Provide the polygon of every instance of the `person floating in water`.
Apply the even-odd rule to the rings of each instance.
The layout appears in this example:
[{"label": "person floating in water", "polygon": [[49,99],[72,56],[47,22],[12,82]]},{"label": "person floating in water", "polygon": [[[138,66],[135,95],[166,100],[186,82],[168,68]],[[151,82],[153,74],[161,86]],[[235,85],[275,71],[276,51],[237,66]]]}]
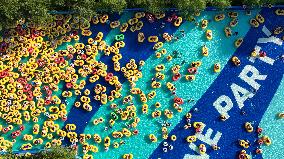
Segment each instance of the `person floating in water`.
[{"label": "person floating in water", "polygon": [[178,52],[179,51],[174,50],[176,51],[173,51],[172,55],[173,53],[173,58],[177,58]]},{"label": "person floating in water", "polygon": [[174,55],[171,57],[176,58],[181,58],[181,56],[179,52],[175,50],[175,52],[174,50],[172,54]]},{"label": "person floating in water", "polygon": [[258,91],[254,88],[251,89],[251,90],[253,94],[256,94],[257,92]]},{"label": "person floating in water", "polygon": [[280,55],[274,60],[282,60],[283,63],[284,61],[284,54]]},{"label": "person floating in water", "polygon": [[191,98],[188,100],[188,103],[193,102],[195,100]]},{"label": "person floating in water", "polygon": [[185,35],[185,31],[183,29],[181,30],[180,31],[183,38]]}]

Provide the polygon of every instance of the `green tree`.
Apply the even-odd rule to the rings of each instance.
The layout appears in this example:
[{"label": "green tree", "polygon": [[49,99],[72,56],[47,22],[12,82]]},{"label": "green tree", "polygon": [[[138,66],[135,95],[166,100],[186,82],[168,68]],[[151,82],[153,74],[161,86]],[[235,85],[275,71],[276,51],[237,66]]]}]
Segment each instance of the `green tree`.
[{"label": "green tree", "polygon": [[[112,12],[121,12],[126,8],[127,4],[128,3],[124,0],[100,0],[102,1],[98,1],[100,2],[96,4],[98,4],[98,8],[97,9],[100,10]],[[93,8],[95,9],[97,8]]]},{"label": "green tree", "polygon": [[192,13],[197,12],[199,12],[205,9],[206,8],[206,4],[207,4],[206,0],[174,0],[174,4],[176,8],[182,12],[185,16],[187,16]]},{"label": "green tree", "polygon": [[149,12],[154,13],[160,12],[166,10],[164,9],[172,7],[172,2],[169,0],[127,0],[127,7],[130,8],[142,8]]},{"label": "green tree", "polygon": [[243,3],[244,4],[250,6],[260,6],[261,4],[261,0],[244,0]]},{"label": "green tree", "polygon": [[207,3],[211,6],[217,7],[218,8],[223,9],[227,8],[231,6],[231,1],[229,0],[208,0],[208,2]]},{"label": "green tree", "polygon": [[11,26],[13,26],[16,22],[18,20],[22,18],[27,20],[28,21],[36,23],[43,23],[51,19],[51,17],[48,12],[49,10],[49,2],[46,0],[6,0],[4,1],[0,1],[0,17],[1,19],[0,26],[5,28]]},{"label": "green tree", "polygon": [[68,147],[54,146],[56,147],[52,147],[52,148],[40,151],[38,153],[25,156],[27,155],[23,154],[13,154],[11,149],[8,150],[6,154],[0,155],[0,158],[3,159],[74,159],[76,156],[76,151]]},{"label": "green tree", "polygon": [[254,7],[261,6],[268,4],[274,4],[278,2],[283,3],[284,1],[282,0],[243,0],[243,4]]},{"label": "green tree", "polygon": [[[217,7],[223,9],[227,7],[231,4],[230,0],[0,0],[0,29],[15,25],[16,21],[22,18],[26,20],[27,22],[31,22],[39,24],[44,23],[52,19],[48,11],[70,11],[77,15],[87,18],[96,14],[96,12],[122,12],[126,8],[142,8],[148,11],[153,13],[160,12],[167,8],[171,8],[174,7],[180,10],[184,15],[188,15],[194,12],[198,12],[204,10],[207,5]],[[260,6],[269,3],[273,4],[277,2],[278,3],[283,3],[284,0],[240,0],[237,2],[234,0],[233,3],[239,5],[245,4],[249,6]]]},{"label": "green tree", "polygon": [[32,158],[37,159],[71,159],[75,158],[76,154],[76,151],[68,147],[57,146],[55,147],[50,148],[52,149],[43,150],[45,151],[40,151],[40,152],[36,154],[31,156]]}]

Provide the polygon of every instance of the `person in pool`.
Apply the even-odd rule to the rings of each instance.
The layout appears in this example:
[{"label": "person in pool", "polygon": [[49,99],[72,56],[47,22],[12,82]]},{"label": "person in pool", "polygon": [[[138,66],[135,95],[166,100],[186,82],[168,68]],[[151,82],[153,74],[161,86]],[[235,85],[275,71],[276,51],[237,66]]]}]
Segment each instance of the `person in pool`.
[{"label": "person in pool", "polygon": [[173,58],[180,58],[180,56],[179,52],[175,50],[174,52],[173,50]]},{"label": "person in pool", "polygon": [[275,59],[278,60],[282,60],[283,63],[284,61],[284,54],[280,55]]}]

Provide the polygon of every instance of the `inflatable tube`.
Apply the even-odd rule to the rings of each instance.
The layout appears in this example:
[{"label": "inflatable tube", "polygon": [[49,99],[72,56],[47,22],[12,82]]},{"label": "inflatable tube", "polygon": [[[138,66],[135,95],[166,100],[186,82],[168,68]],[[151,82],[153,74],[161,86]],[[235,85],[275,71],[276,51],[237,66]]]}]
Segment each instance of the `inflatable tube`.
[{"label": "inflatable tube", "polygon": [[181,24],[183,20],[182,21],[182,17],[179,17],[175,20],[174,25],[174,26],[179,27]]},{"label": "inflatable tube", "polygon": [[139,12],[135,13],[135,18],[139,19],[143,17],[145,17],[145,13],[143,12]]},{"label": "inflatable tube", "polygon": [[123,159],[133,159],[133,157],[134,159],[133,154],[124,154],[123,157]]},{"label": "inflatable tube", "polygon": [[212,40],[213,35],[212,34],[212,30],[207,30],[206,33],[206,37],[208,40]]},{"label": "inflatable tube", "polygon": [[225,19],[225,14],[219,14],[214,17],[215,21],[221,21]]},{"label": "inflatable tube", "polygon": [[173,81],[177,81],[181,76],[181,74],[179,73],[178,73],[174,74],[174,76],[172,78]]},{"label": "inflatable tube", "polygon": [[204,144],[200,144],[199,147],[199,153],[202,155],[206,153],[206,146]]},{"label": "inflatable tube", "polygon": [[204,45],[202,48],[202,55],[204,56],[208,56],[209,52],[208,54],[208,48]]},{"label": "inflatable tube", "polygon": [[241,151],[238,156],[238,159],[250,159],[250,155],[247,154],[245,150],[241,150]]},{"label": "inflatable tube", "polygon": [[166,16],[165,13],[156,13],[155,16],[156,19],[161,19],[165,17]]},{"label": "inflatable tube", "polygon": [[186,139],[187,142],[190,143],[195,142],[197,138],[195,137],[197,136],[188,136]]},{"label": "inflatable tube", "polygon": [[208,22],[208,20],[204,20],[204,18],[201,22],[201,28],[203,29],[207,28]]},{"label": "inflatable tube", "polygon": [[228,16],[231,18],[237,18],[238,17],[238,13],[236,12],[228,12]]},{"label": "inflatable tube", "polygon": [[124,35],[122,34],[118,34],[120,35],[116,35],[115,38],[116,41],[120,41],[124,40]]},{"label": "inflatable tube", "polygon": [[109,147],[110,145],[110,138],[107,136],[108,137],[104,138],[104,145],[105,147]]},{"label": "inflatable tube", "polygon": [[156,36],[149,36],[148,38],[148,42],[158,42],[158,37]]},{"label": "inflatable tube", "polygon": [[163,47],[163,43],[161,42],[159,42],[157,43],[153,46],[154,51],[155,50],[157,50]]},{"label": "inflatable tube", "polygon": [[253,132],[254,128],[252,127],[251,123],[247,122],[246,121],[245,126],[246,131],[250,133]]},{"label": "inflatable tube", "polygon": [[219,63],[215,63],[217,64],[214,64],[214,72],[217,73],[221,71],[221,67]]},{"label": "inflatable tube", "polygon": [[284,28],[282,27],[279,27],[275,28],[273,33],[276,35],[277,35],[283,32]]},{"label": "inflatable tube", "polygon": [[241,63],[239,59],[237,58],[239,57],[233,56],[231,60],[235,66],[240,66]]},{"label": "inflatable tube", "polygon": [[106,23],[109,18],[110,17],[106,14],[105,14],[99,17],[100,24],[101,23],[103,24]]},{"label": "inflatable tube", "polygon": [[99,21],[99,17],[97,16],[93,16],[91,19],[91,21],[94,23],[92,24],[97,24],[101,21]]},{"label": "inflatable tube", "polygon": [[263,16],[259,14],[256,15],[256,20],[260,23],[264,23],[265,20]]},{"label": "inflatable tube", "polygon": [[126,31],[128,27],[128,23],[123,23],[120,27],[120,32],[126,32]]},{"label": "inflatable tube", "polygon": [[259,25],[259,22],[255,19],[251,19],[250,22],[251,26],[256,27],[260,26]]},{"label": "inflatable tube", "polygon": [[243,147],[244,148],[249,148],[250,145],[247,141],[243,140],[239,140],[239,145]]},{"label": "inflatable tube", "polygon": [[120,22],[118,21],[114,21],[110,23],[110,27],[113,29],[119,27],[120,26]]},{"label": "inflatable tube", "polygon": [[237,48],[242,44],[243,40],[243,38],[240,38],[236,40],[235,43],[235,47]]},{"label": "inflatable tube", "polygon": [[197,12],[194,13],[194,15],[198,17],[198,15],[199,17],[201,13],[197,11]]},{"label": "inflatable tube", "polygon": [[230,23],[229,25],[232,27],[235,27],[238,23],[238,19],[234,18],[233,18]]},{"label": "inflatable tube", "polygon": [[197,62],[192,62],[191,65],[193,67],[200,67],[202,63],[201,61],[195,61]]},{"label": "inflatable tube", "polygon": [[195,76],[193,75],[186,75],[185,78],[187,81],[191,81],[195,80]]},{"label": "inflatable tube", "polygon": [[144,25],[142,21],[139,21],[135,26],[135,30],[139,31],[140,30],[142,29],[143,25]]},{"label": "inflatable tube", "polygon": [[284,9],[277,9],[276,11],[275,9],[275,14],[279,16],[284,16]]},{"label": "inflatable tube", "polygon": [[174,98],[174,103],[178,103],[176,104],[181,105],[185,102],[184,101],[182,98],[177,97]]},{"label": "inflatable tube", "polygon": [[136,25],[135,27],[134,25],[130,27],[130,31],[133,32],[137,31],[136,30]]},{"label": "inflatable tube", "polygon": [[139,19],[138,21],[138,18],[131,18],[133,19],[129,19],[128,22],[129,25],[133,25],[137,23],[138,23]]},{"label": "inflatable tube", "polygon": [[84,29],[84,31],[83,29],[81,34],[84,36],[91,36],[92,34],[93,33],[89,30]]},{"label": "inflatable tube", "polygon": [[188,69],[188,72],[191,74],[197,74],[197,68],[196,67],[192,67]]},{"label": "inflatable tube", "polygon": [[232,32],[231,28],[227,27],[226,26],[224,30],[226,37],[228,37],[232,36]]},{"label": "inflatable tube", "polygon": [[141,43],[145,40],[145,37],[143,32],[139,32],[138,35],[138,42]]},{"label": "inflatable tube", "polygon": [[266,146],[267,146],[271,145],[272,141],[271,140],[268,136],[264,136],[261,138]]},{"label": "inflatable tube", "polygon": [[153,142],[157,142],[157,138],[154,134],[150,134],[149,137],[150,141]]},{"label": "inflatable tube", "polygon": [[284,119],[284,113],[278,113],[278,118],[280,119]]},{"label": "inflatable tube", "polygon": [[172,39],[172,37],[167,33],[163,33],[163,38],[168,42],[170,42]]}]

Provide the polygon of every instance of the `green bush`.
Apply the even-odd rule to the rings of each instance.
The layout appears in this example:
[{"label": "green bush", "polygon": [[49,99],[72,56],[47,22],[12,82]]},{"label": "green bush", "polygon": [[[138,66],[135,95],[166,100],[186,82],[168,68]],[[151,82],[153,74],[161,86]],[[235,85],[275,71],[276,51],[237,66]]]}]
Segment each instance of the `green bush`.
[{"label": "green bush", "polygon": [[[0,29],[9,27],[14,25],[16,21],[22,18],[29,22],[33,22],[38,24],[47,22],[52,18],[48,11],[71,11],[78,15],[84,17],[88,17],[94,15],[98,12],[104,11],[105,12],[122,12],[126,8],[142,8],[148,11],[153,13],[162,11],[166,8],[176,8],[186,15],[190,14],[197,11],[201,11],[207,7],[205,6],[214,6],[223,9],[231,5],[231,0],[0,0]],[[260,6],[264,4],[271,3],[280,3],[284,0],[232,0],[234,5],[240,5],[245,4],[249,6]]]},{"label": "green bush", "polygon": [[0,155],[0,158],[3,159],[74,159],[76,156],[76,151],[68,147],[63,147],[57,146],[49,149],[43,150],[35,154],[30,155],[20,154],[13,154],[11,150],[8,150],[8,152],[6,154]]}]

